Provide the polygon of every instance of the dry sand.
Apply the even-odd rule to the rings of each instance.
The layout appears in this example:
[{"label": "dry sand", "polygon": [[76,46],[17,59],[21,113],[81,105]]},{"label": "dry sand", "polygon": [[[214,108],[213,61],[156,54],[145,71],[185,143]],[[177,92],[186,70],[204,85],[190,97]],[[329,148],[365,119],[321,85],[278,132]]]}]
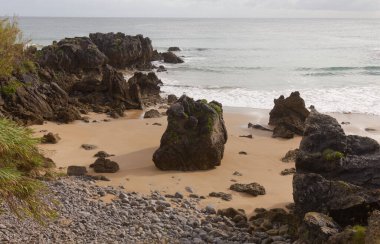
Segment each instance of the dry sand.
[{"label": "dry sand", "polygon": [[[94,154],[101,149],[116,156],[110,158],[119,163],[121,170],[114,174],[103,174],[110,178],[111,182],[98,182],[102,185],[124,186],[127,191],[133,191],[147,194],[156,190],[166,194],[173,194],[178,191],[186,195],[185,187],[191,187],[196,194],[206,196],[206,199],[201,201],[201,207],[211,204],[217,208],[233,207],[245,209],[249,214],[257,207],[271,208],[284,206],[292,201],[292,176],[281,176],[280,172],[285,169],[294,167],[294,163],[284,163],[280,160],[288,150],[298,148],[301,138],[300,136],[290,140],[276,139],[271,138],[271,132],[247,129],[248,122],[266,125],[268,120],[268,110],[263,110],[243,108],[225,108],[224,118],[226,123],[229,138],[225,148],[225,155],[221,165],[213,170],[197,172],[178,172],[174,171],[164,172],[156,169],[152,161],[152,155],[159,146],[160,139],[166,127],[166,117],[155,119],[142,119],[142,111],[127,111],[127,117],[119,119],[113,119],[109,122],[102,121],[107,116],[96,114],[90,114],[91,118],[100,122],[86,123],[79,121],[66,125],[60,125],[49,122],[45,124],[32,127],[38,136],[45,134],[42,130],[59,134],[62,139],[57,145],[41,145],[41,149],[45,152],[46,156],[51,157],[64,172],[69,165],[80,165],[87,166],[95,161]],[[353,114],[331,114],[341,122],[346,121],[352,124],[343,126],[347,133],[359,134],[372,137],[380,141],[380,117],[367,115]],[[230,191],[229,186],[233,184],[232,180],[242,183],[257,182],[266,188],[266,195],[255,197]],[[215,191],[233,194],[233,200],[228,202],[215,198],[207,197],[209,193]],[[87,151],[81,148],[81,144],[95,144],[99,149]],[[242,135],[248,135],[253,134],[253,139],[238,137]],[[365,132],[367,127],[378,130],[374,132]],[[234,171],[240,172],[244,176],[233,176]],[[249,155],[240,155],[239,151],[245,151]],[[161,122],[162,126],[152,125]],[[93,173],[90,168],[89,173]]]}]

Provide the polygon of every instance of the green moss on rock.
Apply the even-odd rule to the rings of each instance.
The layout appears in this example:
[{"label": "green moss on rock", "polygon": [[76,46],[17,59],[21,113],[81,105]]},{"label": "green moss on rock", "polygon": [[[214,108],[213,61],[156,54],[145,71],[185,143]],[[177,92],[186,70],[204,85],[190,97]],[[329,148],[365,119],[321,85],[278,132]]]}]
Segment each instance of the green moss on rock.
[{"label": "green moss on rock", "polygon": [[324,160],[329,161],[336,161],[341,159],[344,158],[344,154],[342,152],[331,150],[333,149],[325,149],[322,154],[322,157],[323,155]]}]

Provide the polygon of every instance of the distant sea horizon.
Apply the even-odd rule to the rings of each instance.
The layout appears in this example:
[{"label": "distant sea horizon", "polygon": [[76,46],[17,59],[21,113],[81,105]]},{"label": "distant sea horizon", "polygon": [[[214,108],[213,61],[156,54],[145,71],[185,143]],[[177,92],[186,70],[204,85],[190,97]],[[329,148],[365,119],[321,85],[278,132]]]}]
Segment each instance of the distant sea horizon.
[{"label": "distant sea horizon", "polygon": [[227,106],[259,108],[268,109],[273,107],[273,99],[283,95],[288,96],[290,92],[298,90],[308,106],[313,105],[322,112],[346,112],[375,114],[380,115],[380,20],[375,18],[361,19],[333,18],[335,19],[305,18],[228,18],[129,18],[107,17],[17,17],[25,38],[31,39],[32,43],[41,47],[66,37],[85,36],[93,32],[121,32],[131,35],[141,34],[150,38],[155,49],[164,51],[171,46],[178,46],[183,50],[177,54],[184,57],[185,63],[173,65],[164,64],[168,69],[168,73],[157,73],[164,83],[162,90],[166,93],[180,95],[184,93],[197,99],[217,100]]}]

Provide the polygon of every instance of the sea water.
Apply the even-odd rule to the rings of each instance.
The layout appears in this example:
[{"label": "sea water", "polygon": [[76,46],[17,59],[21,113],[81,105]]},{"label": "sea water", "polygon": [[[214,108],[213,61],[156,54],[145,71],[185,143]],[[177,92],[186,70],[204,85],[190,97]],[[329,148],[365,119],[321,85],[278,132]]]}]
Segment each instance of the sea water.
[{"label": "sea water", "polygon": [[19,18],[20,26],[24,33],[24,37],[31,39],[33,44],[48,45],[54,40],[59,40],[65,37],[86,36],[93,32],[123,32],[130,35],[142,34],[152,39],[153,47],[164,52],[169,46],[178,46],[183,50],[176,55],[182,56],[186,63],[181,64],[164,64],[169,72],[158,73],[164,84],[162,90],[167,94],[188,95],[198,99],[216,100],[227,106],[262,108],[268,109],[273,107],[273,99],[283,95],[288,96],[290,92],[299,90],[307,105],[313,105],[319,110],[325,112],[347,112],[380,114],[380,19],[165,19],[143,18]]}]

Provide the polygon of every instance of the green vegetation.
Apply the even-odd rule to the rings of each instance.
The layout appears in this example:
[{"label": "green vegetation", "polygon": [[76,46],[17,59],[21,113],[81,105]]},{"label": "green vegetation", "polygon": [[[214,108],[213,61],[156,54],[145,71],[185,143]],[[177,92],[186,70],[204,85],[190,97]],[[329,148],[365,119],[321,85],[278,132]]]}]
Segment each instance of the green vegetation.
[{"label": "green vegetation", "polygon": [[344,154],[342,152],[331,150],[333,149],[325,149],[322,154],[323,158],[327,161],[333,161],[340,160],[340,159],[344,158]]},{"label": "green vegetation", "polygon": [[[0,203],[4,205],[11,211],[20,218],[31,217],[41,223],[48,218],[54,217],[56,214],[53,207],[51,198],[42,182],[34,179],[30,175],[36,170],[44,164],[44,157],[38,151],[37,146],[39,139],[33,138],[31,130],[6,119],[0,119],[0,183]],[[2,212],[7,209],[1,209]]]},{"label": "green vegetation", "polygon": [[364,244],[365,242],[366,231],[366,227],[358,225],[355,225],[353,228],[354,234],[352,238],[352,243],[355,244]]},{"label": "green vegetation", "polygon": [[35,65],[29,58],[25,50],[26,45],[28,42],[24,41],[16,19],[15,18],[11,19],[8,18],[4,19],[0,19],[0,79],[6,79],[13,76],[14,73],[20,73],[31,72],[35,71]]},{"label": "green vegetation", "polygon": [[22,86],[24,84],[16,80],[12,80],[7,83],[9,84],[3,85],[0,89],[1,93],[5,95],[11,95],[16,93],[18,87]]},{"label": "green vegetation", "polygon": [[209,105],[220,115],[222,115],[222,111],[223,112],[221,107],[215,103],[214,102],[210,102]]}]

